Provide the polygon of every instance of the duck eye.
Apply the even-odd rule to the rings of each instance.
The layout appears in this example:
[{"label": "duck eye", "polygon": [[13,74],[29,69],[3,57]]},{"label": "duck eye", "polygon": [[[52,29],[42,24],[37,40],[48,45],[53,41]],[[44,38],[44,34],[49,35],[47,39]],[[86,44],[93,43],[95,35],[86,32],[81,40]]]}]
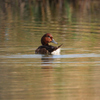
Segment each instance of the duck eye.
[{"label": "duck eye", "polygon": [[47,37],[50,38],[50,36]]}]

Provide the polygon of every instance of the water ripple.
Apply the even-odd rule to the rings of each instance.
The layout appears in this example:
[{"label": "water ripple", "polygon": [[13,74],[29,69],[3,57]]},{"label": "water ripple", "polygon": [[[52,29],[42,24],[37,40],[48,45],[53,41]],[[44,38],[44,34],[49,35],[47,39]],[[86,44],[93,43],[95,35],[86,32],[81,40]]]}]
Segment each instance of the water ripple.
[{"label": "water ripple", "polygon": [[22,55],[10,55],[4,56],[0,56],[0,58],[78,58],[91,57],[100,57],[100,54],[90,53],[86,53],[88,54],[74,54],[60,55],[47,55],[49,56],[38,54],[30,54],[26,55],[28,54]]}]

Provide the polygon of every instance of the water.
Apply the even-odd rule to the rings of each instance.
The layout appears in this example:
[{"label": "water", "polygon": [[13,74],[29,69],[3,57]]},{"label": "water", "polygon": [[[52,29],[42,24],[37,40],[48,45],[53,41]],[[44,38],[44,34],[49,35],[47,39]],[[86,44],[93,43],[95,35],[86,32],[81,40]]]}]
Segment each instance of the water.
[{"label": "water", "polygon": [[[42,6],[35,2],[32,4],[36,7],[28,9],[28,7],[33,7],[31,3],[28,4],[24,2],[21,3],[20,8],[17,8],[17,5],[14,7],[18,9],[11,9],[15,3],[12,5],[2,2],[0,3],[5,4],[5,8],[0,9],[1,13],[0,20],[0,100],[100,100],[100,14],[98,13],[100,9],[98,8],[94,8],[94,4],[98,7],[99,1],[91,2],[93,5],[87,10],[81,8],[83,13],[79,10],[74,10],[78,8],[73,9],[71,5],[65,3],[65,7],[60,5],[61,9],[58,10],[56,5],[56,9],[52,6],[46,6],[48,10],[44,11],[41,7],[42,11],[38,9]],[[58,45],[63,44],[60,55],[47,55],[35,54],[35,49],[41,45],[40,39],[44,33],[51,33],[58,44]],[[56,44],[51,43],[49,44],[57,46]],[[47,1],[47,5],[50,3]],[[56,12],[54,15],[54,11]]]}]

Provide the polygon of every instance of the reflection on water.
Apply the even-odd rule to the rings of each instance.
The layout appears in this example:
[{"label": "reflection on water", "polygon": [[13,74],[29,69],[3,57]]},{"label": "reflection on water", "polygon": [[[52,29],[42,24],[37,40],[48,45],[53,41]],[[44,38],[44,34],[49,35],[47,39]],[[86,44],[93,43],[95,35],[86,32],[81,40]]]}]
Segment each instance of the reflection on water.
[{"label": "reflection on water", "polygon": [[[95,0],[93,1],[89,0],[87,3],[87,0],[83,1],[77,0],[77,3],[72,0],[70,0],[74,2],[69,2],[65,0],[56,0],[52,1],[48,0],[20,0],[16,1],[6,0],[1,0],[0,3],[1,6],[0,11],[0,70],[0,100],[67,100],[100,100],[100,69],[100,26],[100,10],[99,8],[100,2]],[[61,55],[45,55],[35,54],[34,52],[37,47],[40,46],[40,40],[41,36],[47,32],[52,34],[54,38],[59,44],[63,44],[61,51]],[[55,44],[50,44],[53,45]]]}]

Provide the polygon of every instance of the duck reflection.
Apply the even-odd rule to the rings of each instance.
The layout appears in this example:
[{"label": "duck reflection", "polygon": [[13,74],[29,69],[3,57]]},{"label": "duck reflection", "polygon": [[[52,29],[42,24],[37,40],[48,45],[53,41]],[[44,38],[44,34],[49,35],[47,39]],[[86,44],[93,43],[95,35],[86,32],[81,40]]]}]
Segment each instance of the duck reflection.
[{"label": "duck reflection", "polygon": [[41,64],[42,68],[43,69],[52,69],[52,67],[53,69],[52,64],[54,61],[53,55],[43,55],[41,59],[42,63],[41,62],[42,66]]}]

